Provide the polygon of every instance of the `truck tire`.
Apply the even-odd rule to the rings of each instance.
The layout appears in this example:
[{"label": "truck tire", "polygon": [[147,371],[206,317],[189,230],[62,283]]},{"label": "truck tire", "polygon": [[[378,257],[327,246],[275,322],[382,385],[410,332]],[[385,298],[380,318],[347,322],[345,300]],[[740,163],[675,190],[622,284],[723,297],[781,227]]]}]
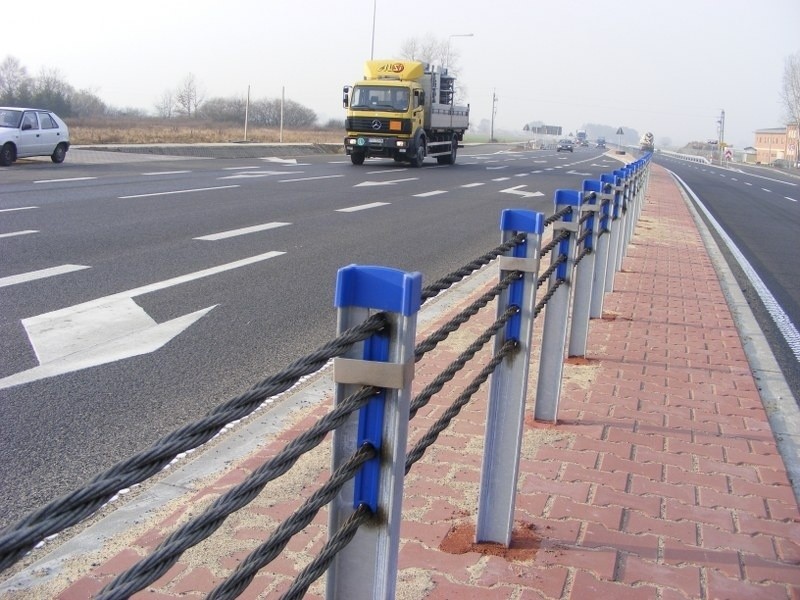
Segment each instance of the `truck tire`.
[{"label": "truck tire", "polygon": [[437,157],[437,162],[442,165],[447,164],[451,165],[455,164],[457,155],[458,141],[457,137],[454,136],[451,145],[451,153],[446,156],[441,156]]},{"label": "truck tire", "polygon": [[417,168],[421,167],[424,161],[425,152],[424,143],[421,141],[417,144],[414,155],[409,160],[411,168]]},{"label": "truck tire", "polygon": [[358,166],[363,165],[363,164],[365,160],[365,154],[363,153],[357,153],[353,152],[350,156],[352,164]]}]

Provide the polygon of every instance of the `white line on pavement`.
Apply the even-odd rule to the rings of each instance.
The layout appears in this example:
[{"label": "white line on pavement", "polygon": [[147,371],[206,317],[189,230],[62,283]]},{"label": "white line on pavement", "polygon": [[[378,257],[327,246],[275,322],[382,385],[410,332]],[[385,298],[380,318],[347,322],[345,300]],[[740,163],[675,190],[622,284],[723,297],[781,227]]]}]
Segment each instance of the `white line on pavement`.
[{"label": "white line on pavement", "polygon": [[78,181],[93,180],[98,178],[96,177],[76,177],[74,178],[48,179],[46,180],[37,180],[33,181],[34,184],[47,183],[52,183],[69,182]]},{"label": "white line on pavement", "polygon": [[262,231],[290,225],[292,223],[280,222],[271,222],[264,224],[243,228],[221,232],[193,238],[194,240],[215,241]]},{"label": "white line on pavement", "polygon": [[336,175],[318,176],[299,178],[278,180],[280,183],[295,182],[317,180],[321,179],[340,178],[345,176],[341,174]]},{"label": "white line on pavement", "polygon": [[141,174],[147,176],[169,175],[174,174],[181,174],[190,173],[193,171],[187,170],[175,170],[171,171],[147,172]]},{"label": "white line on pavement", "polygon": [[366,204],[340,209],[336,209],[337,212],[354,212],[387,205],[391,203],[383,202],[375,202]]},{"label": "white line on pavement", "polygon": [[237,188],[241,186],[237,185],[228,185],[226,186],[221,186],[204,188],[200,188],[180,190],[160,192],[153,193],[122,196],[118,197],[118,199],[127,199],[149,197],[179,194],[197,192],[219,190],[224,189]]},{"label": "white line on pavement", "polygon": [[28,206],[26,207],[13,208],[5,209],[0,209],[0,213],[3,212],[9,212],[27,210],[36,209],[40,207],[36,206]]},{"label": "white line on pavement", "polygon": [[31,234],[38,233],[40,232],[37,230],[23,230],[19,231],[2,234],[0,234],[0,238],[4,238],[13,237]]},{"label": "white line on pavement", "polygon": [[447,190],[435,190],[433,191],[428,192],[412,195],[415,197],[428,197],[447,193]]},{"label": "white line on pavement", "polygon": [[481,186],[485,185],[485,183],[483,182],[476,182],[474,183],[464,184],[459,187],[465,188],[469,188]]},{"label": "white line on pavement", "polygon": [[76,271],[91,268],[88,266],[68,264],[39,270],[8,277],[0,278],[0,287],[5,287],[58,275],[64,274]]}]

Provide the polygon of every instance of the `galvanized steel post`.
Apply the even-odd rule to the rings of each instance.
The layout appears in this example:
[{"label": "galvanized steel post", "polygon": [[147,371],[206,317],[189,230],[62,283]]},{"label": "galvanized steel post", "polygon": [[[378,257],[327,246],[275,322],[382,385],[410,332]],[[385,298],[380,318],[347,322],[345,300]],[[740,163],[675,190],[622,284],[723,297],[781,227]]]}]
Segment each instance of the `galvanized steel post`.
[{"label": "galvanized steel post", "polygon": [[593,182],[586,180],[583,183],[583,199],[580,208],[580,218],[587,212],[591,215],[584,223],[579,231],[581,236],[588,234],[581,245],[577,246],[576,251],[578,255],[587,252],[576,266],[574,274],[574,289],[571,324],[569,328],[568,356],[585,357],[588,337],[592,289],[595,280],[596,256],[595,251],[598,239],[598,212],[601,207],[598,201],[597,194],[591,187]]},{"label": "galvanized steel post", "polygon": [[559,256],[566,255],[566,261],[560,264],[550,278],[548,289],[553,289],[560,280],[562,284],[556,289],[546,306],[542,338],[542,345],[534,415],[536,420],[556,422],[562,379],[569,316],[572,279],[575,258],[576,234],[578,230],[578,215],[582,193],[574,190],[555,190],[555,212],[570,206],[574,209],[561,220],[553,224],[553,236],[566,229],[571,234],[553,250],[551,264],[559,260]]},{"label": "galvanized steel post", "polygon": [[338,333],[362,323],[372,312],[386,311],[389,325],[360,344],[356,344],[345,356],[334,360],[335,404],[339,403],[365,385],[382,389],[358,414],[354,414],[333,433],[332,473],[363,444],[371,444],[378,452],[378,457],[363,465],[356,479],[346,484],[329,506],[329,537],[334,535],[359,505],[368,505],[374,514],[374,523],[359,529],[349,544],[336,555],[327,571],[327,599],[347,598],[351,600],[394,599],[395,593],[404,477],[417,316],[421,302],[421,275],[384,267],[351,265],[338,271],[335,301],[338,311]]},{"label": "galvanized steel post", "polygon": [[622,239],[622,188],[620,184],[620,179],[616,174],[601,174],[601,182],[609,185],[613,195],[613,202],[611,208],[609,255],[609,259],[606,271],[605,292],[614,292],[614,281],[615,275],[618,269],[617,265],[621,263],[620,250]]},{"label": "galvanized steel post", "polygon": [[526,241],[515,246],[508,255],[500,257],[500,279],[517,270],[522,276],[499,295],[497,315],[502,315],[511,306],[517,306],[520,312],[513,316],[504,330],[495,336],[494,353],[498,352],[508,340],[516,340],[518,351],[509,356],[499,365],[491,376],[476,529],[476,541],[500,543],[507,547],[510,543],[513,524],[530,360],[532,332],[540,256],[541,238],[544,228],[544,214],[525,210],[504,210],[501,219],[502,241],[506,242],[520,232],[528,233]]},{"label": "galvanized steel post", "polygon": [[588,181],[584,181],[584,189],[594,191],[601,208],[597,218],[596,226],[598,233],[596,248],[596,254],[591,296],[590,313],[590,318],[601,318],[605,294],[605,283],[609,260],[609,253],[611,238],[611,219],[613,196],[610,192],[610,184],[599,181]]}]

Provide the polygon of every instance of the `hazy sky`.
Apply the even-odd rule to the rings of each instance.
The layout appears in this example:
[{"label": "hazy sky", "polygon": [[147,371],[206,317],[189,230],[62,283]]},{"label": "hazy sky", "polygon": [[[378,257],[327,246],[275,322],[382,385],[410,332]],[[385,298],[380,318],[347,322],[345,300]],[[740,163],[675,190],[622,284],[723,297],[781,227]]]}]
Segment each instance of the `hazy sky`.
[{"label": "hazy sky", "polygon": [[[142,108],[151,111],[163,93],[193,74],[206,98],[245,96],[249,84],[252,98],[279,98],[283,86],[287,97],[315,110],[322,121],[345,116],[341,107],[341,87],[362,77],[363,62],[370,57],[373,35],[373,6],[377,6],[374,31],[374,58],[396,58],[404,41],[429,34],[449,40],[458,63],[473,125],[491,117],[492,97],[497,94],[495,129],[520,130],[526,122],[539,121],[573,131],[585,123],[632,127],[678,143],[715,138],[721,109],[726,113],[726,140],[740,148],[754,143],[754,129],[783,125],[779,97],[785,57],[800,51],[800,0],[469,0],[401,2],[394,0],[137,0],[133,2],[37,0],[33,24],[20,17],[4,24],[0,60],[12,54],[35,76],[43,67],[56,69],[76,89],[90,89],[111,106]],[[473,37],[449,37],[471,33]]]}]

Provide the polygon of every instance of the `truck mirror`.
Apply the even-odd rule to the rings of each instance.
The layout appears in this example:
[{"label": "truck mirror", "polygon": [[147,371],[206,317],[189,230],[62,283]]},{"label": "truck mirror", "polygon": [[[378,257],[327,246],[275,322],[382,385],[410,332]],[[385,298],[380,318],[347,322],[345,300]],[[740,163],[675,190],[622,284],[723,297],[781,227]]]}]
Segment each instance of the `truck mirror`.
[{"label": "truck mirror", "polygon": [[343,107],[346,108],[349,106],[349,95],[350,87],[348,86],[344,86],[343,89]]},{"label": "truck mirror", "polygon": [[417,101],[416,105],[417,107],[422,106],[424,106],[425,102],[425,91],[423,90],[417,90],[419,91],[415,91],[415,96],[417,97]]}]

